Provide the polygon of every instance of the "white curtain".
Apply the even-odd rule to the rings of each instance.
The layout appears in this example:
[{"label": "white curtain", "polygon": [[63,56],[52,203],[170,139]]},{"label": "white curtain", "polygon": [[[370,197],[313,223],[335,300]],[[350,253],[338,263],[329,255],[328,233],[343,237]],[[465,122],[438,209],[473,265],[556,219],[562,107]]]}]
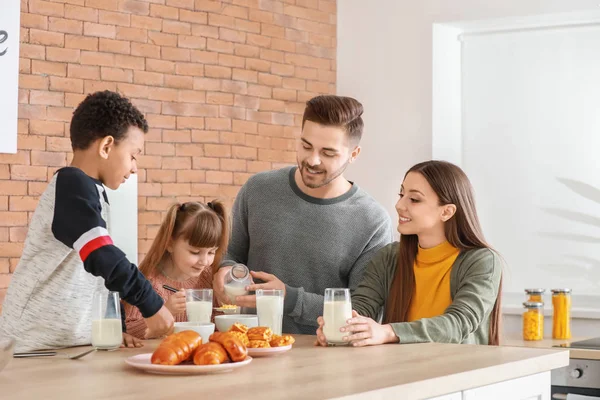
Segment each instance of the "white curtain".
[{"label": "white curtain", "polygon": [[569,287],[577,294],[598,296],[600,287],[600,26],[590,25],[462,36],[462,165],[474,184],[483,227],[489,242],[501,252],[508,264],[505,291],[522,293],[524,287],[541,287],[546,288]]}]

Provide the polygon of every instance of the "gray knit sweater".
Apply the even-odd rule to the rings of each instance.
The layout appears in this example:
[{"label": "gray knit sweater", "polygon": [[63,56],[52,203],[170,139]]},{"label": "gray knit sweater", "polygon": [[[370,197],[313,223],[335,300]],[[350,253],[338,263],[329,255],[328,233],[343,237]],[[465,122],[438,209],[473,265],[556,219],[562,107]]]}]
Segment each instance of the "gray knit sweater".
[{"label": "gray knit sweater", "polygon": [[316,318],[323,313],[323,296],[325,288],[356,288],[371,257],[380,249],[392,240],[391,220],[385,210],[374,199],[355,184],[348,192],[336,198],[322,199],[311,197],[300,190],[294,179],[295,167],[288,167],[279,170],[260,173],[251,177],[239,192],[233,207],[233,228],[228,253],[222,265],[230,265],[234,262],[245,263],[251,270],[262,271],[273,274],[286,284],[286,295],[284,303],[283,332],[290,333],[314,334],[317,326]]}]

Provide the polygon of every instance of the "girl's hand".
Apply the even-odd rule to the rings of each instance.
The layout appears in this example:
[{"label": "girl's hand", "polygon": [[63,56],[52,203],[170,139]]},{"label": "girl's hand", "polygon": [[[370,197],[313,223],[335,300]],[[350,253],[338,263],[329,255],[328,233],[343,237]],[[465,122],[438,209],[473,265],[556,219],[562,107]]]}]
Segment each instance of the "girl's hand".
[{"label": "girl's hand", "polygon": [[360,347],[370,345],[375,345],[389,343],[395,343],[399,342],[399,339],[389,324],[385,325],[382,325],[367,317],[361,316],[354,310],[352,312],[352,318],[347,321],[348,325],[342,328],[342,332],[348,332],[348,335],[344,337],[344,340],[350,342],[351,346]]},{"label": "girl's hand", "polygon": [[143,343],[140,339],[133,337],[133,336],[126,333],[122,333],[123,338],[123,342],[120,347],[123,348],[136,348],[143,347]]},{"label": "girl's hand", "polygon": [[170,314],[176,315],[185,311],[186,311],[186,299],[185,290],[181,289],[179,292],[173,293],[165,303],[166,308],[172,313]]}]

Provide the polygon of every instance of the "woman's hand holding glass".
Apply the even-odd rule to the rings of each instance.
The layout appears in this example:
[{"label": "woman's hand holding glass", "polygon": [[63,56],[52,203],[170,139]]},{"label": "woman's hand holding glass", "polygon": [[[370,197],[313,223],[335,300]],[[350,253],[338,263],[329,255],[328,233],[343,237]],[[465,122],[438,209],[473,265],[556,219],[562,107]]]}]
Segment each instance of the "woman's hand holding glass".
[{"label": "woman's hand holding glass", "polygon": [[[355,347],[359,347],[389,343],[398,343],[399,339],[389,324],[382,325],[370,318],[361,316],[353,309],[351,319],[347,320],[347,325],[339,330],[348,334],[343,337],[344,341]],[[323,316],[318,318],[319,327],[316,332],[317,336],[317,344],[321,346],[327,346],[327,341],[323,332],[324,322]]]}]

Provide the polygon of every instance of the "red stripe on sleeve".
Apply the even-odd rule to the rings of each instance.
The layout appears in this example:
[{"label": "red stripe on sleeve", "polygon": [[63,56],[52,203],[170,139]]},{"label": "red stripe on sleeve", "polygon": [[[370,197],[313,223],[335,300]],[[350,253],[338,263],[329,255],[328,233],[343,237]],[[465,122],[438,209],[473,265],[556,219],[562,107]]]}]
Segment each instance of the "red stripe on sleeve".
[{"label": "red stripe on sleeve", "polygon": [[113,242],[110,236],[100,236],[90,241],[83,246],[79,253],[82,261],[85,261],[90,254],[101,247],[108,245],[112,245]]}]

